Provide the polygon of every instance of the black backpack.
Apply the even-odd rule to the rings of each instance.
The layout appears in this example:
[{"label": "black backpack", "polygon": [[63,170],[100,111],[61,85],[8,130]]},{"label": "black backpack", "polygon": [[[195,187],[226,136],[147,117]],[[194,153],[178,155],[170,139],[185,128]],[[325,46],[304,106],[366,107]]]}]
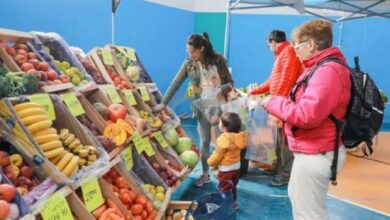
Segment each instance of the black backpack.
[{"label": "black backpack", "polygon": [[[317,63],[317,64],[305,78],[297,82],[290,94],[291,100],[295,101],[295,94],[299,86],[303,84],[305,90],[311,77],[320,66],[327,62],[336,62],[350,69],[351,89],[351,96],[345,120],[336,119],[331,113],[328,118],[334,122],[336,126],[336,134],[334,150],[334,157],[331,168],[331,181],[333,185],[337,184],[336,180],[339,143],[339,135],[342,131],[342,140],[346,148],[353,148],[365,141],[365,145],[362,149],[365,156],[367,156],[373,153],[372,145],[373,145],[372,139],[379,131],[383,121],[384,111],[384,104],[381,97],[380,92],[374,82],[367,73],[362,72],[360,69],[358,56],[354,58],[355,64],[355,68],[349,68],[341,59],[334,57],[327,57]],[[297,129],[295,126],[292,131]]]}]

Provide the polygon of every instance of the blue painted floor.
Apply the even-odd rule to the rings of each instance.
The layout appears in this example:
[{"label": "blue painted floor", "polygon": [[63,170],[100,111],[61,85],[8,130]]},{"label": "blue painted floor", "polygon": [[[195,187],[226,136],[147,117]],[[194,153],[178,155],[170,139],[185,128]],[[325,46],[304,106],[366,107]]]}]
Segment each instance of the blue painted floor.
[{"label": "blue painted floor", "polygon": [[[248,174],[242,177],[238,185],[238,202],[239,208],[237,212],[237,220],[285,220],[292,219],[292,214],[291,205],[287,193],[287,187],[271,187],[269,184],[271,177],[263,174],[258,170],[253,168],[249,170]],[[330,220],[379,220],[390,219],[389,217],[373,211],[350,204],[334,198],[328,197],[327,201]],[[202,173],[201,165],[199,162],[191,175],[186,179],[172,197],[172,200],[196,200],[207,193],[216,191],[217,180],[213,177],[212,182],[201,188],[193,187],[193,183]],[[184,121],[182,125],[186,132],[194,141],[197,146],[199,146],[199,140],[194,121]]]}]

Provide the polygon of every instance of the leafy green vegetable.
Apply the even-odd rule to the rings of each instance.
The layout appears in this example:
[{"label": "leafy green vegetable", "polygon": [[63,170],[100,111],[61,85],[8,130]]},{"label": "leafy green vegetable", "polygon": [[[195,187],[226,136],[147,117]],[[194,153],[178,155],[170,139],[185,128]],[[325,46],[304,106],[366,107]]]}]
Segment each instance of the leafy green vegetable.
[{"label": "leafy green vegetable", "polygon": [[8,97],[9,96],[13,93],[13,89],[12,82],[5,77],[0,76],[0,98]]}]

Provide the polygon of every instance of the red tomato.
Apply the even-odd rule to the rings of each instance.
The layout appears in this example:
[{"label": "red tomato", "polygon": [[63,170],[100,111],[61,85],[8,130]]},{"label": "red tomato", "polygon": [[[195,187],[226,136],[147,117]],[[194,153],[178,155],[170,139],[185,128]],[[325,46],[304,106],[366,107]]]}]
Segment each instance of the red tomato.
[{"label": "red tomato", "polygon": [[119,200],[120,198],[121,202],[127,205],[131,205],[132,203],[132,201],[129,194],[127,193],[123,193],[119,195]]},{"label": "red tomato", "polygon": [[127,188],[128,186],[125,179],[122,177],[117,177],[115,180],[115,185],[121,189],[123,188]]},{"label": "red tomato", "polygon": [[147,203],[147,199],[142,195],[138,195],[136,198],[136,203],[142,205],[144,207],[146,207]]},{"label": "red tomato", "polygon": [[127,113],[126,107],[124,105],[120,104],[111,104],[108,109],[109,111],[109,116],[110,120],[116,122],[119,118],[124,119],[126,117]]}]

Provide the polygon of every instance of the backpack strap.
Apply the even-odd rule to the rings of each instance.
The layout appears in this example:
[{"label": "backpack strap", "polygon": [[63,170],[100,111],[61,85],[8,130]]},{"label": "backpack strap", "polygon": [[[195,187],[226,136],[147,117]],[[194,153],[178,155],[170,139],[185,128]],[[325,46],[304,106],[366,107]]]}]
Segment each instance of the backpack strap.
[{"label": "backpack strap", "polygon": [[336,135],[334,145],[334,155],[331,166],[331,176],[330,181],[331,179],[331,184],[336,186],[337,184],[337,179],[336,181],[337,175],[337,168],[338,160],[340,133],[343,129],[345,125],[344,121],[341,121],[336,118],[333,114],[331,114],[327,117],[335,124],[336,128]]}]

